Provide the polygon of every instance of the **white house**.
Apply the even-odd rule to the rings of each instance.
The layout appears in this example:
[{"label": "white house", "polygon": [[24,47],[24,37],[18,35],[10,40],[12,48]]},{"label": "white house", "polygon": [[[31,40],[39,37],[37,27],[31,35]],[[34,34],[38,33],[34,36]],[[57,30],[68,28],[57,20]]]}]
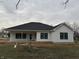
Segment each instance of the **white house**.
[{"label": "white house", "polygon": [[44,41],[48,41],[51,42],[49,41],[54,42],[74,42],[73,35],[74,32],[73,31],[67,24],[63,23],[59,24],[60,25],[54,26],[54,27],[49,25],[37,22],[32,22],[28,23],[16,26],[9,28],[5,29],[10,32],[10,41],[42,41],[40,42]]}]

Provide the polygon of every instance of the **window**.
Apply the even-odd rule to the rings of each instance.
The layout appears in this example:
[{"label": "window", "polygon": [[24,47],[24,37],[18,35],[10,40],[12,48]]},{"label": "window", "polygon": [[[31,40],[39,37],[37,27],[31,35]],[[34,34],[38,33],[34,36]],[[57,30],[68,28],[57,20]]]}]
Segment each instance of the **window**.
[{"label": "window", "polygon": [[40,38],[43,39],[48,39],[48,33],[41,33],[41,34]]},{"label": "window", "polygon": [[45,33],[45,39],[48,39],[48,33]]},{"label": "window", "polygon": [[26,39],[26,33],[23,33],[22,36],[23,39]]},{"label": "window", "polygon": [[26,39],[26,33],[16,33],[16,39]]},{"label": "window", "polygon": [[68,39],[68,33],[65,33],[61,32],[60,35],[60,39]]},{"label": "window", "polygon": [[21,33],[16,33],[16,39],[21,39]]}]

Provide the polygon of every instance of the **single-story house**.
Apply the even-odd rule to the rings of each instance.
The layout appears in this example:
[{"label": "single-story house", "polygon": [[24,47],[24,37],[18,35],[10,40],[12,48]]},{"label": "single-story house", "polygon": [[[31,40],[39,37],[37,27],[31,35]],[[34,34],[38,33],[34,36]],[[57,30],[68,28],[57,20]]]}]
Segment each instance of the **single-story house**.
[{"label": "single-story house", "polygon": [[44,41],[57,42],[74,42],[73,36],[74,32],[73,31],[66,23],[62,23],[55,26],[53,26],[45,24],[38,22],[31,22],[29,23],[28,23],[16,26],[12,27],[6,29],[6,31],[9,31],[10,35],[10,41],[42,41],[40,42]]}]

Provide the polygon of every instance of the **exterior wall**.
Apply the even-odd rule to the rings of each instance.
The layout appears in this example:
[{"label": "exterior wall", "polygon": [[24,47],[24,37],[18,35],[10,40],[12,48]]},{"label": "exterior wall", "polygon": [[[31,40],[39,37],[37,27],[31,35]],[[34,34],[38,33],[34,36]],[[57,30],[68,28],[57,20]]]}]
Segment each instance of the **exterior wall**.
[{"label": "exterior wall", "polygon": [[[49,32],[51,31],[39,31],[35,32],[36,34],[36,41],[45,41],[58,42],[74,42],[73,35],[73,31],[70,30],[70,29],[63,25],[63,26],[59,28],[55,31],[53,32],[54,31]],[[15,32],[11,32],[10,35],[10,41],[27,41],[28,39],[29,38],[25,39],[16,39],[15,36]],[[60,40],[60,32],[67,32],[68,34],[68,40]],[[48,39],[41,39],[40,36],[41,33],[48,33]],[[31,33],[31,32],[30,31],[30,33]],[[28,38],[28,35],[27,36]]]},{"label": "exterior wall", "polygon": [[[70,29],[63,25],[63,26],[58,29],[55,31],[51,33],[51,38],[53,42],[74,42],[73,35],[73,31],[70,30]],[[68,34],[68,40],[60,40],[60,32],[67,32]]]},{"label": "exterior wall", "polygon": [[[42,31],[43,32],[37,32],[37,40],[35,41],[51,41],[50,32],[46,32]],[[41,33],[48,33],[48,39],[41,39],[40,36]]]}]

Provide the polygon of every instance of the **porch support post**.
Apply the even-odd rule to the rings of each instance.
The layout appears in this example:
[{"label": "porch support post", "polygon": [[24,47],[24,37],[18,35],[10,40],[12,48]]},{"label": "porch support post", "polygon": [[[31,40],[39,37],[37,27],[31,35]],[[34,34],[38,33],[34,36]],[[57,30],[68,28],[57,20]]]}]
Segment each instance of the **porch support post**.
[{"label": "porch support post", "polygon": [[36,34],[37,38],[36,36],[36,41],[39,41],[40,39],[40,32],[37,32]]}]

